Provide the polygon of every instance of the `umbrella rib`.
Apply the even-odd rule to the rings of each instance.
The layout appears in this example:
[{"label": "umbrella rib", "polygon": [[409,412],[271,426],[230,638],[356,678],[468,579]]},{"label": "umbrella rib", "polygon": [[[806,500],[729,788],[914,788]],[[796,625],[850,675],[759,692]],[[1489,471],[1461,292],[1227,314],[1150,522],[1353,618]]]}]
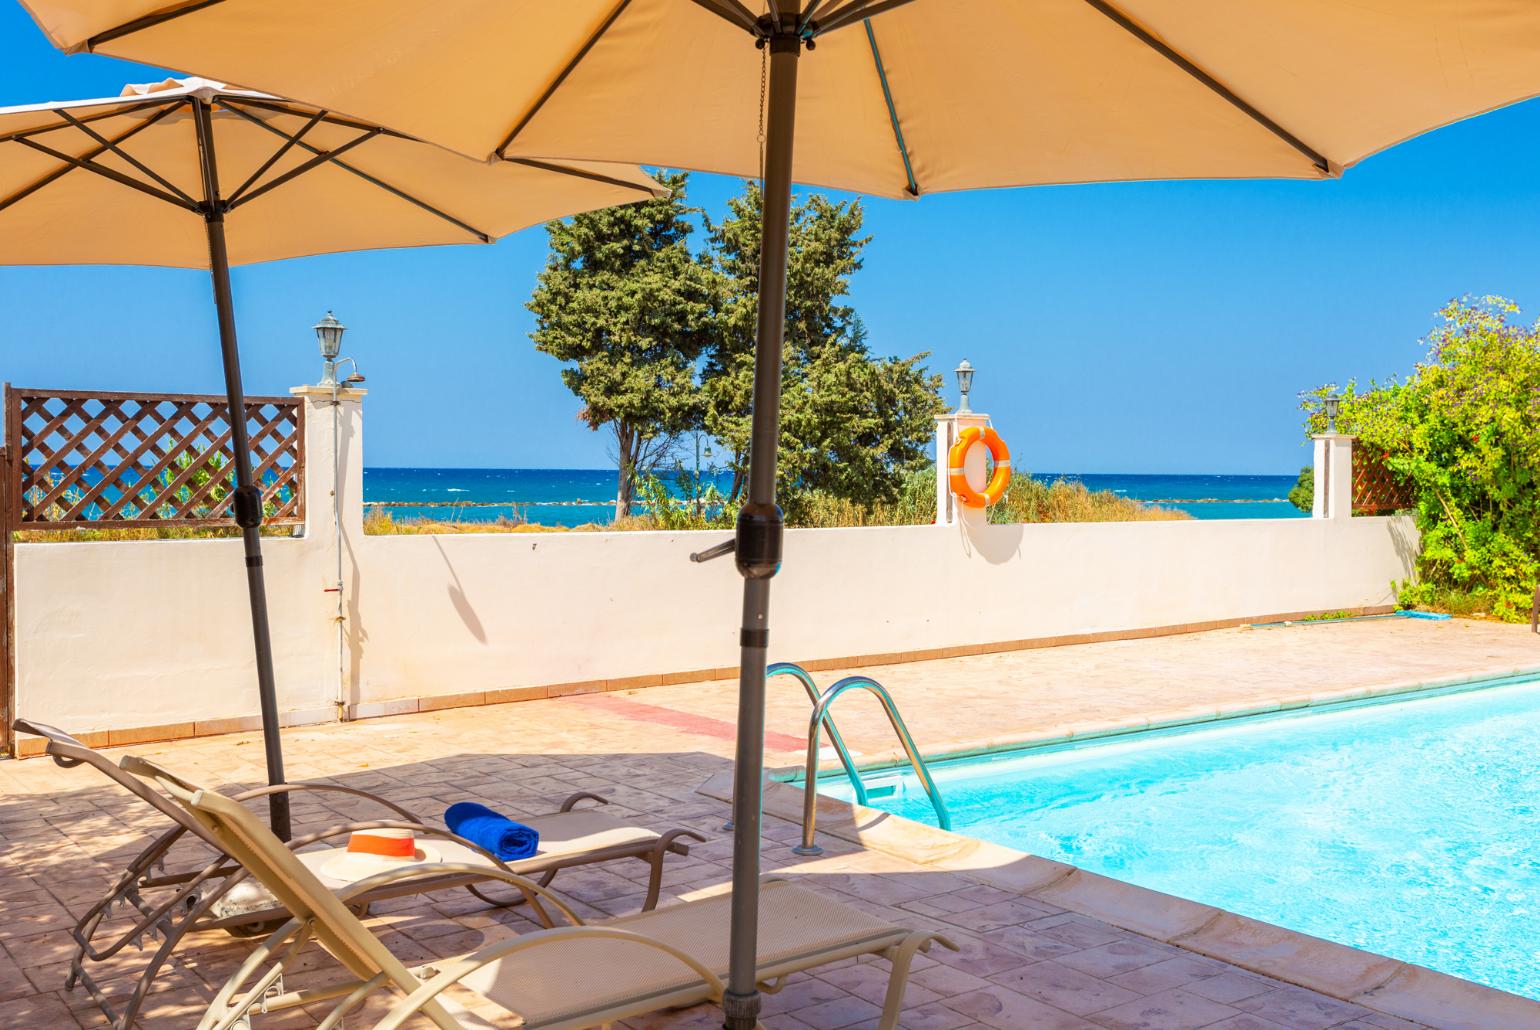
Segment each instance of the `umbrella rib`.
[{"label": "umbrella rib", "polygon": [[[107,119],[127,116],[134,110],[142,108],[154,108],[166,105],[177,105],[185,102],[180,97],[167,100],[160,100],[152,103],[138,104],[114,110],[111,110],[77,119],[82,122],[90,123]],[[0,136],[0,143],[65,130],[71,126],[67,121],[61,123],[45,125]]]},{"label": "umbrella rib", "polygon": [[505,151],[538,113],[630,4],[630,0],[620,0],[609,14],[572,57],[553,81],[493,152],[500,158],[505,156]]},{"label": "umbrella rib", "polygon": [[[758,33],[758,24],[756,16],[738,0],[693,0],[696,4],[753,34]],[[774,0],[771,0],[771,6],[774,7]]]},{"label": "umbrella rib", "polygon": [[558,174],[567,175],[641,192],[654,197],[656,192],[651,188],[637,183],[591,171],[534,159],[522,158],[504,158],[505,163],[520,165]]},{"label": "umbrella rib", "polygon": [[[334,161],[337,157],[379,136],[384,131],[378,127],[365,131],[353,139],[331,150],[321,151],[305,146],[314,155],[311,159],[280,175],[250,192],[238,201],[231,199],[224,202],[225,210],[231,211],[252,201],[323,164]],[[303,143],[295,139],[295,142],[304,147]]]},{"label": "umbrella rib", "polygon": [[1218,95],[1308,159],[1323,173],[1331,174],[1330,161],[1265,114],[1237,95],[1217,79],[1133,20],[1106,0],[1084,0],[1090,5],[1140,41]]},{"label": "umbrella rib", "polygon": [[191,196],[141,161],[129,154],[117,144],[110,141],[88,125],[77,118],[67,110],[62,108],[58,111],[62,117],[97,143],[105,147],[120,158],[190,205],[197,204]]},{"label": "umbrella rib", "polygon": [[197,205],[188,203],[173,195],[118,171],[98,164],[87,158],[78,158],[53,149],[28,138],[22,138],[14,141],[74,167],[78,167],[142,192],[175,206],[194,211],[199,210]]},{"label": "umbrella rib", "polygon": [[798,25],[798,32],[806,34],[818,10],[822,7],[824,0],[810,0],[807,6],[802,13]]},{"label": "umbrella rib", "polygon": [[868,19],[905,5],[913,0],[852,0],[837,9],[815,27],[814,36],[830,32],[860,20]]},{"label": "umbrella rib", "polygon": [[894,135],[907,180],[907,192],[914,197],[918,197],[920,192],[918,187],[901,123],[896,110],[889,82],[881,56],[872,23],[868,20],[864,24],[870,50],[879,79]]},{"label": "umbrella rib", "polygon": [[224,0],[193,0],[193,2],[168,5],[160,10],[124,23],[91,36],[84,42],[84,50],[93,51],[97,46],[182,17],[222,3]]},{"label": "umbrella rib", "polygon": [[256,169],[228,198],[228,203],[232,206],[239,202],[244,194],[324,117],[326,111],[319,111],[291,137],[286,138],[273,154]]},{"label": "umbrella rib", "polygon": [[[66,163],[33,183],[0,200],[0,211],[4,210],[57,180],[75,169],[76,165]],[[165,107],[159,112],[115,138],[113,142],[120,144],[140,132],[148,128],[182,106],[185,101]],[[107,147],[98,147],[84,155],[88,160],[106,152]],[[11,139],[15,142],[23,142],[27,137],[18,136]]]},{"label": "umbrella rib", "polygon": [[[337,167],[400,199],[404,200],[432,215],[455,226],[472,235],[484,243],[494,242],[494,236],[477,228],[378,178],[332,155],[329,161]],[[278,136],[287,138],[288,134],[249,113],[231,105],[226,105],[228,109],[258,126]],[[315,155],[323,153],[311,144],[299,140],[297,146]]]},{"label": "umbrella rib", "polygon": [[[307,117],[309,105],[287,106],[280,102],[265,101],[249,97],[238,97],[222,94],[217,98],[220,105],[231,110],[248,107],[296,117]],[[381,128],[381,134],[389,137],[417,142],[422,142],[416,137],[371,123],[337,115],[330,111],[322,111],[321,121],[327,124],[363,130]]]}]

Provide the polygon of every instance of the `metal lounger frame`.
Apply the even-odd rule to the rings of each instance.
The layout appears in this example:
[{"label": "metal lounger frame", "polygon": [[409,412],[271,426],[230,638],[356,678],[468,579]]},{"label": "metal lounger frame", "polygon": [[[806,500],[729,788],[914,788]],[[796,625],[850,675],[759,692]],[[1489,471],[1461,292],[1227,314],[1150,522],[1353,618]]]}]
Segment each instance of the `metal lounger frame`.
[{"label": "metal lounger frame", "polygon": [[[18,719],[14,729],[47,739],[45,751],[61,768],[89,765],[175,823],[134,858],[113,886],[76,921],[70,932],[76,946],[65,988],[84,987],[116,1030],[132,1027],[159,971],[188,933],[213,929],[264,928],[289,915],[283,908],[219,917],[212,913],[218,901],[249,876],[209,831],[168,798],[100,753],[54,726]],[[516,875],[494,854],[441,828],[426,825],[410,811],[382,797],[360,789],[331,784],[297,783],[265,786],[229,796],[242,804],[281,793],[339,793],[380,805],[398,818],[337,824],[287,842],[293,850],[372,828],[405,828],[419,835],[445,838],[479,853],[492,868],[468,867],[454,874],[418,867],[411,875],[375,887],[350,902],[360,915],[372,904],[386,899],[462,887],[494,908],[529,903],[540,922],[549,928],[553,923],[536,895],[498,874]],[[668,854],[689,855],[686,838],[704,842],[702,834],[675,828],[651,840],[559,856],[533,874],[542,889],[563,869],[638,858],[651,866],[643,911],[651,911],[659,900],[664,861]],[[145,937],[162,939],[120,1012],[86,965],[111,959],[130,945],[142,948]],[[164,861],[171,848],[189,833],[209,847],[217,857],[200,869],[173,873],[165,872]],[[99,946],[95,941],[99,927],[121,905],[139,913],[133,925]],[[566,799],[554,814],[570,812],[582,801],[609,804],[603,796],[580,790]],[[518,891],[509,899],[490,898],[477,884],[507,882]],[[146,892],[157,893],[153,902],[143,897]]]},{"label": "metal lounger frame", "polygon": [[[253,1011],[278,1011],[330,1001],[335,1003],[316,1030],[337,1030],[348,1013],[377,992],[393,990],[406,995],[374,1028],[396,1030],[417,1016],[425,1017],[443,1030],[459,1030],[463,1025],[438,1002],[439,995],[474,971],[523,951],[575,939],[608,939],[625,946],[664,952],[695,974],[699,982],[657,985],[627,998],[529,1025],[536,1030],[583,1030],[658,1009],[722,999],[724,985],[720,976],[680,949],[622,925],[586,925],[558,895],[512,872],[491,877],[539,898],[561,913],[571,925],[539,931],[495,943],[467,957],[441,960],[410,971],[350,912],[350,906],[371,890],[406,875],[404,870],[382,873],[333,895],[251,814],[228,798],[203,790],[143,759],[125,759],[124,769],[153,778],[259,873],[275,896],[288,898],[295,916],[267,938],[221,988],[199,1024],[199,1030],[236,1030]],[[857,935],[805,950],[761,966],[756,975],[773,992],[792,973],[867,953],[887,957],[893,965],[878,1030],[896,1029],[909,967],[914,956],[936,943],[955,951],[956,945],[940,934],[880,924]],[[283,991],[282,973],[312,939],[318,942],[354,975],[354,980],[314,989]],[[843,905],[820,898],[816,902],[834,916]],[[448,875],[471,867],[447,863],[440,868]],[[772,881],[760,889],[802,889]],[[696,903],[682,902],[671,913]]]}]

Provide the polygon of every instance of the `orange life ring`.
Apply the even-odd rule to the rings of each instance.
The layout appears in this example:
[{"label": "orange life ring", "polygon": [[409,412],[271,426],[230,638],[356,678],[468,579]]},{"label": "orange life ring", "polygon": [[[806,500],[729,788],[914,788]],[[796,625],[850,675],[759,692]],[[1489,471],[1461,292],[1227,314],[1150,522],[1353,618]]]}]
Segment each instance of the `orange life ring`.
[{"label": "orange life ring", "polygon": [[[984,508],[1001,501],[1011,476],[1011,470],[1009,450],[993,427],[970,426],[962,430],[957,441],[948,452],[949,482],[951,490],[965,507]],[[968,482],[965,471],[966,458],[969,450],[976,443],[982,443],[987,447],[995,463],[994,473],[982,493],[974,490]]]}]

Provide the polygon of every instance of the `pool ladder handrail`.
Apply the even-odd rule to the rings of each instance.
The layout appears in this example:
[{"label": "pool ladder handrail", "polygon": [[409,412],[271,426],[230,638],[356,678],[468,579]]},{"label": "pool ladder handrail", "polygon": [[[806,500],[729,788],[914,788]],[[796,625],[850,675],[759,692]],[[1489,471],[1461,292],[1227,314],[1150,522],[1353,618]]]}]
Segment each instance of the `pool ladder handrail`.
[{"label": "pool ladder handrail", "polygon": [[[857,803],[864,805],[868,803],[867,792],[849,752],[831,717],[827,722],[831,743],[852,785]],[[766,674],[767,680],[776,676],[785,675],[795,678],[802,684],[812,705],[816,708],[823,695],[810,674],[800,666],[789,662],[778,662],[767,665]],[[733,824],[731,818],[720,827],[725,832],[733,830]]]},{"label": "pool ladder handrail", "polygon": [[[849,690],[862,689],[872,692],[878,697],[914,771],[927,793],[941,829],[951,830],[950,816],[928,768],[891,696],[881,684],[869,677],[857,675],[839,680],[816,700],[810,723],[804,784],[803,836],[801,844],[792,850],[799,856],[816,856],[824,852],[815,842],[818,762],[820,734],[827,724],[832,742],[838,736],[828,715],[833,703]],[[842,741],[835,747],[856,787],[859,803],[865,804],[865,791],[859,782],[860,778]]]},{"label": "pool ladder handrail", "polygon": [[[836,753],[852,785],[857,803],[864,805],[868,804],[868,796],[859,772],[833,719],[829,716],[827,724],[831,745]],[[777,662],[769,665],[766,671],[767,679],[777,676],[784,675],[797,679],[803,686],[815,711],[824,695],[808,672],[799,665],[789,662]]]}]

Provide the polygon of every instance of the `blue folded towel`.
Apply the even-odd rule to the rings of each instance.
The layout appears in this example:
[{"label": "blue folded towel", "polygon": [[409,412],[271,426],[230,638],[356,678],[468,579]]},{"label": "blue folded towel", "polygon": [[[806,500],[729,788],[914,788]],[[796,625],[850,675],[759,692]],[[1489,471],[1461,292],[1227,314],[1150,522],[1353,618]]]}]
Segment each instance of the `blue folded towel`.
[{"label": "blue folded towel", "polygon": [[451,832],[482,847],[504,861],[513,861],[535,856],[540,836],[536,829],[516,822],[474,802],[460,802],[449,807],[444,814],[445,824]]}]

